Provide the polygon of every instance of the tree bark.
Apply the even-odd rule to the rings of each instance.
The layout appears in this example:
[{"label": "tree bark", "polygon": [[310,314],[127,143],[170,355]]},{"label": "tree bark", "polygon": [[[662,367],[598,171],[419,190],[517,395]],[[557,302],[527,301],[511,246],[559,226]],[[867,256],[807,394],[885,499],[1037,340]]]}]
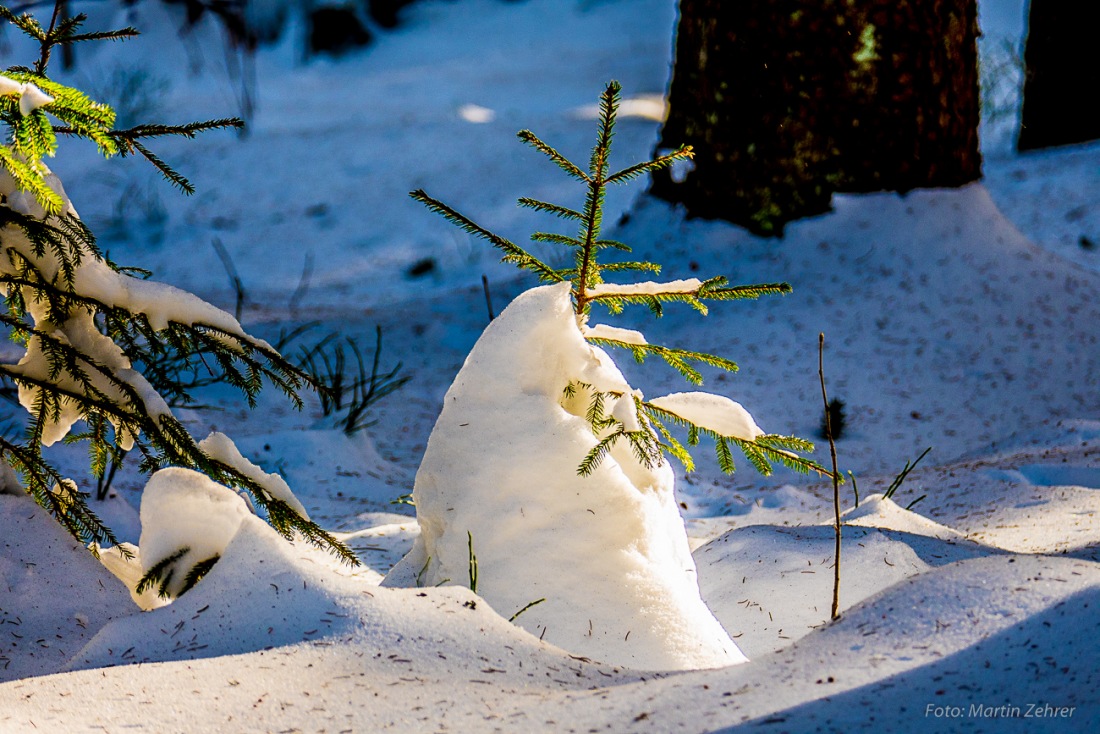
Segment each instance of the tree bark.
[{"label": "tree bark", "polygon": [[1017,145],[1019,151],[1079,143],[1100,138],[1100,117],[1095,108],[1094,94],[1089,91],[1085,82],[1094,78],[1100,69],[1095,44],[1096,29],[1100,24],[1100,3],[1041,0],[1031,0],[1025,56],[1026,69],[1021,124]]},{"label": "tree bark", "polygon": [[690,216],[727,219],[764,235],[781,235],[786,222],[829,211],[832,193],[963,185],[979,178],[976,0],[681,0],[669,116],[663,129],[660,148],[689,144],[696,148],[695,168],[680,182],[666,172],[653,176],[653,194],[684,204]]}]

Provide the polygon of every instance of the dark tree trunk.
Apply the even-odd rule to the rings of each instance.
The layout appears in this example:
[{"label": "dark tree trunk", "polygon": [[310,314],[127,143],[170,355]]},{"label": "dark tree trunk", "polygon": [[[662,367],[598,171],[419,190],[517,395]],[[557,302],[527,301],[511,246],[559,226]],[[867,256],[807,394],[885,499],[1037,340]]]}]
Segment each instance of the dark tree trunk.
[{"label": "dark tree trunk", "polygon": [[787,221],[828,211],[832,194],[839,191],[908,190],[918,187],[958,186],[979,178],[976,0],[706,0],[681,0],[669,117],[662,132],[661,147],[691,144],[696,150],[695,168],[679,183],[665,171],[654,177],[653,194],[684,204],[691,216],[727,219],[762,234],[780,235]]},{"label": "dark tree trunk", "polygon": [[1064,0],[1031,0],[1025,56],[1026,70],[1020,132],[1016,146],[1021,151],[1083,142],[1100,138],[1100,115],[1096,111],[1095,78],[1100,69],[1096,46],[1097,29],[1100,25],[1100,4],[1094,0],[1083,2],[1068,2]]}]

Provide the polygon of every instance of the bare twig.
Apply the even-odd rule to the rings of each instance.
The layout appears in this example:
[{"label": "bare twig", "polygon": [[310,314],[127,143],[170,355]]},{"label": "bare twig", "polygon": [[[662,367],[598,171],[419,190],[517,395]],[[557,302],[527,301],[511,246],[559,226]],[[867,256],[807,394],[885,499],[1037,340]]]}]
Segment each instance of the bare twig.
[{"label": "bare twig", "polygon": [[823,367],[824,333],[819,333],[819,376],[822,396],[825,407],[826,433],[829,441],[832,466],[833,488],[835,545],[834,581],[831,611],[831,617],[834,621],[839,618],[839,598],[841,567],[841,542],[842,532],[841,527],[839,486],[840,480],[838,472],[836,450],[828,407],[829,403],[827,397]]}]

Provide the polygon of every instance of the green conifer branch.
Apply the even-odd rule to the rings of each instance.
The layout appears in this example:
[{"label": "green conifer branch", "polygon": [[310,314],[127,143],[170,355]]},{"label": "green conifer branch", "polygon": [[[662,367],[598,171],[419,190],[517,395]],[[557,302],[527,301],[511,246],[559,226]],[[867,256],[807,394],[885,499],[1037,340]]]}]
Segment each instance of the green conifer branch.
[{"label": "green conifer branch", "polygon": [[[45,76],[26,69],[9,69],[3,74],[19,82],[32,83],[51,96],[54,100],[42,108],[60,119],[65,120],[65,114],[84,114],[106,132],[114,125],[115,113],[108,105],[94,101],[78,90],[59,83]],[[61,127],[55,131],[59,134],[78,134],[75,132]]]},{"label": "green conifer branch", "polygon": [[520,197],[517,201],[520,206],[534,210],[551,214],[559,217],[565,219],[580,221],[584,221],[584,215],[577,211],[566,207],[525,197]]},{"label": "green conifer branch", "polygon": [[[670,286],[656,292],[651,289],[628,290],[631,286],[616,286],[608,285],[599,291],[587,294],[587,301],[604,304],[614,313],[620,313],[622,305],[629,304],[647,305],[658,317],[662,314],[661,302],[685,302],[705,316],[709,311],[703,300],[721,300],[756,299],[763,295],[788,293],[792,290],[787,283],[771,283],[726,287],[727,280],[722,275],[703,282],[696,288],[674,288]],[[609,266],[600,266],[606,271]]]},{"label": "green conifer branch", "polygon": [[212,120],[191,122],[179,125],[149,124],[143,124],[122,130],[111,131],[111,135],[122,145],[129,141],[134,141],[145,138],[168,137],[184,137],[193,140],[199,133],[224,129],[240,129],[244,127],[244,122],[238,118],[220,118]]},{"label": "green conifer branch", "polygon": [[13,126],[12,150],[29,161],[38,161],[53,154],[56,149],[56,138],[50,125],[44,114],[41,110],[35,110],[28,115],[19,117]]},{"label": "green conifer branch", "polygon": [[59,20],[62,7],[62,2],[55,2],[53,12],[49,26],[45,33],[40,35],[40,57],[36,64],[36,71],[40,74],[44,74],[49,61],[53,46],[57,44],[57,39],[55,35],[55,30],[58,19]]},{"label": "green conifer branch", "polygon": [[602,272],[647,272],[659,274],[661,270],[661,266],[655,263],[640,261],[623,261],[625,262],[607,263],[601,265]]},{"label": "green conifer branch", "polygon": [[[59,366],[49,380],[28,376],[15,367],[0,364],[0,374],[5,374],[19,385],[40,390],[36,400],[36,417],[30,428],[30,445],[40,445],[45,422],[58,418],[61,400],[67,400],[77,407],[83,416],[108,416],[117,425],[116,442],[120,431],[133,437],[136,445],[147,458],[146,469],[153,471],[165,465],[175,465],[194,469],[225,485],[246,489],[267,513],[272,526],[286,538],[293,539],[296,532],[313,545],[329,550],[342,560],[354,565],[358,563],[354,553],[332,535],[301,516],[282,500],[274,497],[261,485],[234,468],[206,456],[183,426],[170,414],[154,419],[137,391],[128,383],[115,377],[110,371],[87,360],[81,353],[56,339],[35,330],[35,337],[43,341],[51,355],[51,364],[56,361]],[[94,386],[88,376],[89,369],[103,376],[127,398],[122,406]],[[63,374],[81,385],[78,391],[53,382]]]},{"label": "green conifer branch", "polygon": [[[314,385],[312,378],[300,368],[292,364],[267,345],[242,334],[233,334],[203,323],[186,324],[170,321],[163,333],[153,330],[144,315],[113,307],[89,296],[58,288],[49,283],[29,261],[24,260],[22,277],[0,275],[0,284],[36,290],[36,297],[46,299],[50,305],[51,319],[56,323],[63,323],[75,307],[80,307],[104,314],[107,335],[120,344],[131,361],[143,357],[142,341],[156,351],[164,352],[172,349],[179,353],[207,354],[216,359],[226,381],[241,390],[251,405],[262,388],[265,379],[282,391],[299,410],[303,404],[297,392],[303,385]],[[1,321],[13,329],[49,339],[49,335],[35,330],[17,319],[0,316]],[[103,375],[113,380],[113,374],[108,369]],[[74,354],[80,354],[75,349],[62,345]]]},{"label": "green conifer branch", "polygon": [[[167,180],[186,194],[191,195],[195,190],[192,184],[181,174],[147,148],[141,141],[145,139],[173,136],[194,139],[198,133],[222,129],[239,129],[245,125],[239,118],[226,118],[189,123],[180,125],[145,124],[122,130],[107,130],[99,119],[87,117],[84,108],[54,110],[55,105],[47,105],[46,109],[68,123],[69,127],[58,127],[53,130],[58,134],[83,136],[92,139],[105,155],[121,154],[121,156],[140,155],[152,164]],[[110,122],[106,123],[106,127],[113,123],[113,113]]]},{"label": "green conifer branch", "polygon": [[[691,445],[697,444],[701,434],[713,440],[719,465],[724,473],[733,473],[735,466],[729,444],[735,444],[762,475],[770,476],[773,471],[772,463],[779,463],[801,473],[814,472],[830,478],[832,473],[812,460],[799,456],[796,452],[810,453],[814,450],[813,443],[800,438],[770,434],[758,436],[752,440],[734,436],[724,436],[710,429],[700,426],[672,411],[660,408],[650,402],[641,401],[642,410],[649,421],[659,428],[663,436],[665,431],[663,423],[670,423],[688,428]],[[685,467],[689,472],[693,468],[685,463]]]},{"label": "green conifer branch", "polygon": [[592,390],[592,386],[587,383],[576,381],[570,381],[563,389],[563,399],[571,399],[576,396],[578,389],[588,390]]},{"label": "green conifer branch", "polygon": [[626,183],[639,177],[670,166],[675,162],[681,160],[690,160],[693,156],[693,150],[691,146],[684,146],[674,152],[649,161],[641,162],[613,174],[607,178],[606,184],[617,184]]},{"label": "green conifer branch", "polygon": [[692,384],[701,385],[703,381],[701,373],[690,365],[689,360],[735,373],[739,369],[737,364],[729,359],[701,352],[670,348],[652,344],[640,344],[603,337],[585,336],[588,343],[603,347],[614,347],[630,351],[637,362],[642,364],[648,355],[654,354],[660,357],[684,376]]},{"label": "green conifer branch", "polygon": [[165,179],[178,188],[186,195],[191,195],[195,193],[195,188],[184,176],[154,154],[137,140],[129,140],[127,146],[120,149],[122,157],[135,151],[141,155],[159,171]]},{"label": "green conifer branch", "polygon": [[0,5],[0,19],[6,20],[14,25],[30,37],[40,42],[46,39],[46,32],[35,18],[27,13],[18,16],[6,7]]},{"label": "green conifer branch", "polygon": [[642,411],[650,424],[664,440],[660,444],[663,449],[679,461],[684,467],[686,472],[693,472],[695,467],[693,458],[690,453],[679,440],[675,438],[664,424],[655,415]]},{"label": "green conifer branch", "polygon": [[595,243],[599,238],[602,221],[602,209],[605,195],[609,153],[621,90],[620,84],[612,80],[601,96],[597,143],[594,147],[590,159],[590,168],[583,214],[584,219],[579,237],[584,242],[576,257],[576,267],[578,275],[574,283],[573,294],[577,315],[588,313],[588,289],[602,282],[598,263],[595,259],[596,250]]},{"label": "green conifer branch", "polygon": [[54,491],[53,487],[65,487],[67,482],[34,448],[40,445],[32,442],[30,447],[16,444],[0,436],[0,455],[22,478],[25,487],[35,501],[55,518],[69,534],[91,548],[92,552],[97,555],[96,547],[118,545],[119,541],[114,534],[83,501],[67,501]]},{"label": "green conifer branch", "polygon": [[[604,239],[597,239],[594,243],[594,247],[597,249],[616,249],[627,252],[630,252],[632,248],[625,244],[616,240]],[[606,268],[606,264],[601,266]]]},{"label": "green conifer branch", "polygon": [[544,154],[559,166],[565,172],[578,180],[587,182],[589,178],[587,174],[553,148],[541,140],[532,132],[526,129],[518,132],[517,137],[522,141],[530,145]]},{"label": "green conifer branch", "polygon": [[71,42],[71,37],[75,32],[88,18],[85,14],[82,13],[66,18],[59,17],[55,19],[55,26],[53,34],[56,38],[62,39],[66,42]]},{"label": "green conifer branch", "polygon": [[220,555],[217,554],[213,556],[197,563],[190,569],[185,577],[184,582],[178,595],[181,596],[192,588],[203,578],[208,574],[220,559]]},{"label": "green conifer branch", "polygon": [[624,305],[646,305],[659,319],[663,314],[662,302],[681,302],[689,304],[703,315],[708,313],[707,307],[695,296],[694,292],[665,291],[661,292],[603,292],[588,296],[587,301],[601,304],[608,308],[611,313],[618,314],[622,312]]},{"label": "green conifer branch", "polygon": [[722,300],[753,300],[765,295],[784,295],[789,293],[793,290],[788,283],[765,283],[734,286],[727,286],[728,280],[723,276],[717,276],[703,282],[696,294],[699,299]]},{"label": "green conifer branch", "polygon": [[[0,6],[0,19],[14,23],[41,46],[35,69],[13,66],[2,73],[12,81],[35,85],[52,100],[23,116],[17,94],[0,96],[0,122],[9,128],[8,144],[0,145],[0,164],[20,189],[36,197],[48,215],[41,220],[0,205],[0,232],[13,228],[24,235],[29,245],[2,245],[8,262],[0,281],[5,288],[8,311],[0,320],[12,338],[39,354],[40,364],[0,365],[0,371],[26,394],[31,391],[25,444],[0,439],[0,456],[22,474],[26,491],[77,539],[97,546],[118,541],[87,506],[85,495],[42,458],[42,440],[48,427],[70,411],[86,424],[84,431],[66,433],[65,443],[87,441],[91,474],[102,478],[108,465],[120,463],[131,440],[143,471],[151,472],[169,464],[194,469],[223,484],[248,491],[276,529],[286,537],[302,537],[353,564],[358,561],[348,548],[253,480],[206,455],[186,429],[164,406],[164,395],[188,395],[172,368],[156,364],[158,359],[177,359],[183,364],[209,360],[221,371],[216,377],[240,388],[251,405],[265,383],[274,385],[301,407],[297,389],[313,384],[311,378],[262,341],[202,323],[170,323],[156,331],[146,315],[108,304],[77,290],[78,271],[88,257],[104,261],[91,233],[78,218],[62,211],[63,199],[46,184],[47,169],[41,160],[55,153],[58,133],[90,139],[106,156],[141,154],[185,193],[193,190],[185,178],[147,149],[142,140],[167,136],[193,137],[201,131],[242,126],[238,119],[220,119],[177,125],[145,125],[115,131],[113,109],[45,76],[52,49],[60,45],[97,40],[121,40],[136,34],[133,29],[80,33],[84,15],[62,19],[58,2],[47,28],[29,15],[17,15]],[[53,325],[63,326],[76,314],[89,314],[135,367],[149,368],[137,375],[110,367],[72,344]],[[217,559],[207,559],[191,569],[184,588],[195,582]],[[165,591],[173,569],[162,567],[161,591]],[[120,274],[131,271],[106,261]],[[27,304],[40,304],[32,318]],[[53,127],[48,115],[63,123]]]},{"label": "green conifer branch", "polygon": [[4,145],[0,145],[0,164],[5,168],[15,181],[19,188],[33,194],[48,213],[56,214],[62,209],[62,198],[47,185],[41,173],[29,164],[17,158],[11,149]]},{"label": "green conifer branch", "polygon": [[596,470],[609,453],[611,448],[618,439],[622,437],[623,432],[616,432],[606,436],[598,441],[596,445],[590,450],[582,460],[578,467],[577,473],[583,477],[588,477]]},{"label": "green conifer branch", "polygon": [[158,595],[163,598],[169,598],[167,588],[174,574],[173,565],[191,551],[190,547],[183,547],[155,564],[141,578],[135,588],[136,593],[141,594],[151,589],[159,583]]},{"label": "green conifer branch", "polygon": [[92,413],[84,417],[89,430],[81,432],[71,432],[62,440],[67,444],[74,444],[84,441],[88,442],[89,461],[92,474],[99,480],[104,477],[110,464],[120,465],[124,459],[126,452],[110,440],[108,432],[111,427],[105,416],[99,413]]},{"label": "green conifer branch", "polygon": [[555,233],[540,232],[536,232],[530,236],[532,241],[549,243],[554,244],[559,244],[570,247],[576,247],[581,245],[580,241],[575,238]]},{"label": "green conifer branch", "polygon": [[593,426],[597,432],[602,425],[604,414],[604,402],[607,394],[603,392],[593,390],[589,405],[586,412],[586,421]]},{"label": "green conifer branch", "polygon": [[549,282],[561,282],[562,278],[556,270],[539,260],[517,245],[483,228],[443,203],[429,196],[422,190],[417,189],[409,194],[412,198],[424,204],[430,209],[442,215],[448,220],[470,234],[486,240],[495,247],[505,253],[502,261],[512,263],[523,269],[532,270],[541,280]]},{"label": "green conifer branch", "polygon": [[663,454],[660,443],[654,434],[646,430],[624,431],[624,435],[628,441],[635,457],[639,463],[651,469],[663,464]]},{"label": "green conifer branch", "polygon": [[[126,40],[140,35],[138,31],[131,27],[126,27],[121,29],[110,31],[102,31],[79,34],[68,35],[63,38],[64,42],[70,43],[74,43],[103,40],[115,41]],[[81,15],[75,17],[85,20],[86,16]]]},{"label": "green conifer branch", "polygon": [[[585,417],[598,440],[582,460],[577,471],[580,476],[589,476],[596,470],[619,440],[625,439],[636,459],[651,470],[663,462],[662,451],[664,447],[657,434],[649,425],[642,411],[642,403],[637,397],[631,396],[639,423],[643,429],[629,432],[621,421],[606,414],[606,399],[624,399],[624,393],[613,391],[605,392],[595,390],[589,383],[570,382],[562,395],[568,399],[576,396],[578,388],[588,391],[591,395]],[[673,438],[673,444],[678,445]]]},{"label": "green conifer branch", "polygon": [[617,116],[617,112],[621,97],[621,86],[618,82],[613,80],[607,86],[601,95],[600,102],[597,142],[593,148],[590,160],[590,181],[599,181],[605,184],[607,179],[608,159]]},{"label": "green conifer branch", "polygon": [[76,34],[76,30],[88,19],[84,13],[65,19],[60,17],[62,2],[55,2],[49,27],[45,29],[28,14],[17,17],[6,8],[0,8],[0,17],[11,21],[40,43],[40,54],[35,66],[36,73],[44,75],[54,47],[90,40],[121,40],[138,35],[136,30],[129,27],[117,30]]},{"label": "green conifer branch", "polygon": [[[732,439],[745,450],[746,445],[758,452],[767,461],[779,463],[800,473],[808,473],[813,472],[825,477],[832,478],[832,472],[821,466],[816,462],[793,453],[793,450],[776,448],[773,442],[776,439],[788,439],[792,437],[778,436],[760,436],[751,442],[740,439]],[[809,451],[813,449],[812,444],[807,448],[803,448],[798,450]]]}]

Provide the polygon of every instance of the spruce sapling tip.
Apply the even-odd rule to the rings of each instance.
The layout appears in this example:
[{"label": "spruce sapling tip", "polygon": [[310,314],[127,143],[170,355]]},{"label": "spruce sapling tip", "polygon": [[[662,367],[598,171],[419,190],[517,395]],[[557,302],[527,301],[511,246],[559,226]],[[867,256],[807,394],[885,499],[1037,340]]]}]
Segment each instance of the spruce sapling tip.
[{"label": "spruce sapling tip", "polygon": [[[521,196],[519,206],[551,215],[577,227],[575,235],[540,231],[531,234],[531,241],[563,247],[572,253],[571,266],[555,267],[514,242],[487,229],[419,188],[409,195],[472,236],[483,239],[503,253],[502,260],[532,273],[543,283],[569,282],[577,326],[584,327],[594,303],[617,315],[630,305],[645,305],[658,318],[668,303],[685,303],[703,315],[708,311],[707,302],[758,298],[763,295],[788,293],[791,289],[787,282],[732,286],[724,276],[657,283],[636,280],[639,275],[661,273],[660,264],[644,261],[605,261],[606,251],[631,252],[630,245],[602,236],[603,206],[607,188],[627,183],[692,156],[690,145],[612,173],[610,152],[620,101],[621,86],[612,80],[601,95],[597,139],[584,169],[527,129],[516,134],[520,140],[545,156],[584,189],[584,201],[579,209]],[[626,440],[638,460],[650,467],[662,462],[665,454],[678,458],[690,472],[695,466],[689,451],[669,430],[666,423],[686,428],[689,447],[705,436],[713,440],[718,464],[726,474],[735,470],[731,446],[736,446],[756,469],[767,476],[775,461],[800,472],[830,473],[798,452],[812,452],[812,443],[795,437],[776,435],[743,436],[725,435],[689,419],[674,408],[635,398],[635,415],[629,426],[619,417],[604,414],[601,406],[611,398],[623,398],[617,393],[600,394],[581,382],[562,386],[566,398],[583,390],[592,402],[587,418],[600,441],[578,464],[578,474],[588,475],[601,463],[616,442]],[[652,344],[643,339],[627,341],[610,334],[584,334],[591,345],[627,350],[639,363],[654,355],[679,372],[689,382],[698,386],[704,380],[698,364],[734,372],[738,366],[729,359],[709,353]],[[604,274],[635,275],[636,281],[621,284],[605,282]]]}]

